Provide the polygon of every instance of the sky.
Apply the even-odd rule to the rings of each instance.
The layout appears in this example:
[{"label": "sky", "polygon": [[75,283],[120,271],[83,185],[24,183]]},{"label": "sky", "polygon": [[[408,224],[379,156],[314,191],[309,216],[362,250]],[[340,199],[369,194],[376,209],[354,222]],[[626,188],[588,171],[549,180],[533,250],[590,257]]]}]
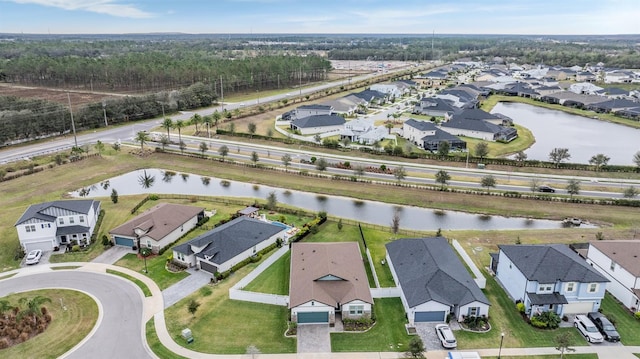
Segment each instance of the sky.
[{"label": "sky", "polygon": [[237,0],[0,0],[0,33],[63,34],[109,34],[165,32],[225,34],[296,33],[419,34],[532,34],[549,35],[640,34],[640,0],[481,0]]}]

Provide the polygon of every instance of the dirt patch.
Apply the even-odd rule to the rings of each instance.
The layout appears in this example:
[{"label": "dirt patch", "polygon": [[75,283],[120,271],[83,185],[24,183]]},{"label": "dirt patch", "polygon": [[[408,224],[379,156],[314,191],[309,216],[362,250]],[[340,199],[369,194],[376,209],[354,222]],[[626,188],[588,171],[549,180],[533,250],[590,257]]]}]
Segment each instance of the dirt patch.
[{"label": "dirt patch", "polygon": [[[24,98],[37,98],[68,105],[69,101],[66,89],[59,89],[35,87],[14,85],[15,84],[0,84],[0,96],[14,96]],[[73,107],[79,107],[91,103],[101,102],[107,99],[126,96],[123,94],[69,90],[69,95]]]}]

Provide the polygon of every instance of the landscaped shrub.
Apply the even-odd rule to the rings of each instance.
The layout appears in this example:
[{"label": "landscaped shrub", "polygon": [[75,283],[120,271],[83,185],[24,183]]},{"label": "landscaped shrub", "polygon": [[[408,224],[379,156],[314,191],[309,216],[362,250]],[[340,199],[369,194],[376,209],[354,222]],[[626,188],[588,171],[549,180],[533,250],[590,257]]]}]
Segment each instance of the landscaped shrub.
[{"label": "landscaped shrub", "polygon": [[537,328],[547,328],[548,324],[540,319],[539,315],[534,315],[530,320],[531,325]]},{"label": "landscaped shrub", "polygon": [[640,311],[636,312],[635,313],[634,315],[636,319],[640,320]]},{"label": "landscaped shrub", "polygon": [[531,317],[531,323],[534,327],[543,328],[554,329],[558,328],[560,323],[561,319],[556,313],[549,311],[545,312],[542,312]]},{"label": "landscaped shrub", "polygon": [[518,302],[517,304],[516,302],[516,307],[518,311],[522,314],[523,313],[525,313],[525,306],[523,302]]}]

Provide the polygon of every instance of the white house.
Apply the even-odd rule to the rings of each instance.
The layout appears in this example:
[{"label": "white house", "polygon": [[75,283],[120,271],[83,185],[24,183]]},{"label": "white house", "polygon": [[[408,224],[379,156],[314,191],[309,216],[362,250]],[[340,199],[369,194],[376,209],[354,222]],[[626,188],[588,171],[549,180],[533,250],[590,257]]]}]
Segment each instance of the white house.
[{"label": "white house", "polygon": [[343,129],[343,127],[346,121],[343,117],[336,115],[314,115],[295,119],[290,124],[290,128],[295,131],[299,131],[303,135],[331,132],[337,132]]},{"label": "white house", "polygon": [[499,245],[498,264],[492,262],[491,267],[496,269],[496,278],[513,300],[523,302],[525,306],[525,312],[530,316],[547,311],[552,311],[561,316],[565,315],[582,314],[598,310],[605,293],[606,286],[609,281],[566,245],[556,244],[549,245]]},{"label": "white house", "polygon": [[115,245],[130,247],[136,246],[139,248],[146,247],[151,249],[153,253],[157,253],[164,247],[169,245],[177,240],[196,226],[199,221],[204,217],[204,208],[170,203],[162,203],[153,207],[121,225],[113,229],[109,232]]},{"label": "white house", "polygon": [[587,254],[587,262],[610,281],[607,285],[607,290],[626,307],[630,310],[634,312],[638,311],[640,307],[640,241],[636,240],[609,240],[603,241],[591,242]]},{"label": "white house", "polygon": [[297,242],[292,244],[291,251],[290,287],[289,294],[290,300],[291,320],[299,324],[335,323],[336,312],[340,312],[343,319],[355,319],[365,316],[370,316],[373,302],[358,242],[318,243],[305,243]]},{"label": "white house", "polygon": [[400,239],[386,244],[387,253],[386,258],[390,270],[397,287],[401,290],[401,300],[410,324],[418,322],[446,322],[450,315],[458,321],[463,321],[466,316],[487,316],[490,304],[483,292],[478,286],[445,238],[441,237],[426,238]]},{"label": "white house", "polygon": [[245,216],[241,216],[209,231],[187,242],[173,248],[173,260],[178,263],[190,267],[196,267],[213,275],[217,272],[225,272],[243,260],[250,257],[272,244],[276,243],[277,239],[286,240],[288,227],[281,225]]},{"label": "white house", "polygon": [[44,251],[50,251],[56,249],[62,244],[72,244],[85,245],[89,244],[95,229],[100,211],[100,202],[93,200],[66,200],[64,201],[52,201],[29,206],[15,224],[21,246],[26,252],[36,249],[40,249]]}]

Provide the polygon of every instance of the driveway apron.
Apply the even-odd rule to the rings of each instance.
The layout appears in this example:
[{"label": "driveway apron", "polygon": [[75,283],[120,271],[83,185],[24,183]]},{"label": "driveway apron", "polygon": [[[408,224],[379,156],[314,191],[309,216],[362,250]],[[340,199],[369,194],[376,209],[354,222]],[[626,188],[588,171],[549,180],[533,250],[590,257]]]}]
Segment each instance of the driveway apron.
[{"label": "driveway apron", "polygon": [[164,302],[164,308],[166,309],[192,293],[196,291],[211,281],[211,274],[200,270],[189,269],[188,271],[190,275],[166,289],[162,291]]},{"label": "driveway apron", "polygon": [[297,353],[330,353],[331,351],[329,328],[328,324],[305,324],[297,326]]}]

